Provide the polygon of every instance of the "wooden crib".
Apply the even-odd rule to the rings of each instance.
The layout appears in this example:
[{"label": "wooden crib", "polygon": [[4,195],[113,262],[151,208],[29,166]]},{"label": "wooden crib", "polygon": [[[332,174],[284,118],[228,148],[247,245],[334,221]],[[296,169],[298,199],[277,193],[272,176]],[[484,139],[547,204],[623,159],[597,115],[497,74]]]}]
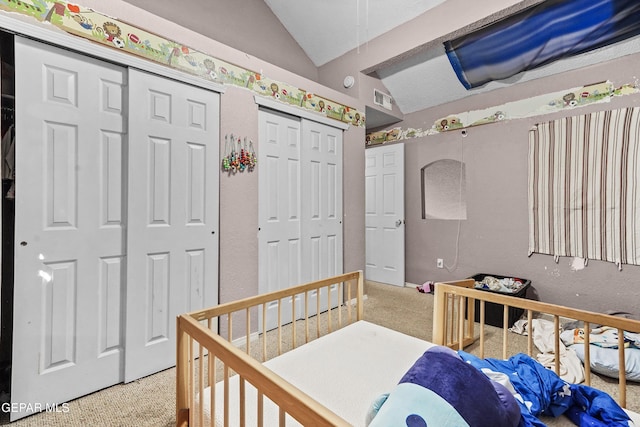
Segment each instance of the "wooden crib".
[{"label": "wooden crib", "polygon": [[[221,418],[223,425],[230,426],[229,399],[239,399],[240,414],[238,418],[240,425],[245,425],[245,410],[247,406],[245,391],[247,382],[258,390],[257,401],[249,403],[257,412],[257,426],[265,425],[263,406],[266,397],[279,407],[278,416],[280,425],[284,425],[286,413],[304,425],[325,426],[345,426],[349,424],[325,407],[265,367],[261,364],[275,354],[279,355],[298,347],[300,334],[304,344],[363,318],[363,273],[358,271],[310,283],[225,304],[180,316],[177,320],[177,425],[212,425],[210,420]],[[209,402],[204,401],[205,389],[219,381],[223,383],[222,414],[216,414],[216,394],[211,392]],[[330,309],[317,316],[311,316],[310,297],[326,294]],[[294,307],[290,312],[295,313],[295,303],[303,303],[302,319],[283,318],[280,301],[290,300]],[[277,327],[267,332],[267,305],[278,302]],[[239,396],[229,396],[229,381],[232,371],[239,376]],[[242,321],[242,349],[233,341],[234,319]],[[259,347],[259,361],[251,356],[252,344]],[[256,323],[251,321],[258,316],[262,316],[261,331],[257,333]],[[285,328],[289,337],[289,348],[283,348]],[[315,298],[315,312],[320,313],[321,298]],[[330,289],[338,296],[338,304],[332,304]],[[208,417],[203,416],[205,406],[212,408]],[[217,332],[218,327],[225,330],[225,338]],[[267,347],[272,342],[276,349]],[[321,316],[325,322],[318,321]],[[194,413],[196,406],[200,411]]]},{"label": "wooden crib", "polygon": [[[561,330],[561,322],[576,321],[582,324],[585,331],[596,325],[611,327],[617,329],[618,343],[618,366],[625,367],[625,356],[624,331],[640,333],[640,321],[547,303],[474,289],[475,282],[471,279],[448,284],[442,283],[436,284],[435,289],[433,340],[435,344],[448,346],[455,349],[463,349],[476,342],[478,350],[473,353],[482,358],[486,357],[485,339],[487,326],[485,322],[486,304],[491,303],[503,305],[502,342],[501,354],[491,356],[505,359],[512,355],[508,353],[509,341],[518,338],[508,329],[510,309],[517,308],[524,310],[528,325],[532,324],[533,319],[542,317],[554,322],[554,331]],[[627,405],[627,385],[625,369],[620,369],[618,381],[618,394],[613,396],[624,409]],[[591,385],[591,345],[584,345],[585,384]],[[517,347],[530,356],[534,356],[537,351],[533,343],[533,334],[529,333],[526,338],[526,348]],[[558,332],[553,337],[555,354],[560,354],[561,339]],[[475,300],[479,300],[479,322],[474,322],[475,314]],[[554,371],[558,374],[560,370],[560,358],[556,357]],[[587,343],[590,335],[586,335]]]},{"label": "wooden crib", "polygon": [[[544,314],[559,328],[561,319],[575,319],[584,322],[586,328],[593,324],[609,325],[621,331],[640,332],[640,322],[632,320],[492,293],[474,289],[472,280],[435,284],[434,300],[433,343],[422,340],[366,322],[363,318],[363,273],[358,271],[228,303],[180,316],[177,320],[177,376],[176,421],[178,426],[271,426],[275,425],[332,426],[364,425],[364,414],[376,393],[389,391],[417,357],[434,344],[466,349],[482,357],[485,353],[485,335],[498,333],[503,335],[502,357],[508,357],[509,341],[514,335],[505,327],[501,329],[484,325],[485,302],[504,304],[504,326],[507,325],[509,306],[524,309],[528,319]],[[627,399],[627,383],[622,369],[616,400],[625,408]],[[266,309],[274,304],[278,307],[276,327],[267,331]],[[522,351],[532,355],[535,351],[530,334]],[[586,382],[590,383],[589,346],[586,346]],[[332,389],[315,391],[317,383],[333,384]],[[479,322],[474,321],[475,300],[479,301]],[[294,306],[290,312],[298,315],[285,315],[283,307]],[[297,377],[289,376],[289,370],[298,371]],[[624,351],[620,351],[620,361],[624,362]],[[392,358],[398,363],[385,363]]]}]

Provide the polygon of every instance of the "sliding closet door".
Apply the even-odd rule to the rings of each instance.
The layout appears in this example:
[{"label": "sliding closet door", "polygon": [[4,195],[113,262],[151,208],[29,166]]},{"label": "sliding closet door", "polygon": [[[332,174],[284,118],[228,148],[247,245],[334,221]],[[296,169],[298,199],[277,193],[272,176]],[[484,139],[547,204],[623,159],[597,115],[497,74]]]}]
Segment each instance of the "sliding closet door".
[{"label": "sliding closet door", "polygon": [[[259,159],[258,163],[259,179],[259,290],[261,294],[286,288],[301,283],[302,279],[301,263],[302,255],[300,219],[301,212],[300,199],[300,119],[269,111],[259,110]],[[271,303],[267,308],[267,329],[271,329],[277,324],[278,314],[278,303]],[[292,319],[292,299],[281,300],[281,319]]]},{"label": "sliding closet door", "polygon": [[[303,282],[318,280],[343,273],[342,208],[342,130],[310,120],[302,120],[302,188],[301,219]],[[320,311],[326,310],[330,301],[333,308],[338,302],[337,285],[333,286],[330,299],[326,294],[327,290],[323,289],[320,296]],[[310,296],[310,307],[313,314],[317,307],[315,290]]]},{"label": "sliding closet door", "polygon": [[[259,292],[264,293],[281,289],[305,282],[326,278],[343,272],[342,231],[342,131],[333,127],[308,120],[296,118],[269,110],[260,110],[259,185]],[[281,301],[281,318],[286,321],[301,317],[304,304],[301,294],[296,301],[297,313],[292,313],[292,299]],[[267,310],[267,330],[276,325],[278,304],[274,302]],[[330,302],[333,307],[338,303],[337,291],[330,296],[320,295],[320,311],[326,310]],[[317,307],[316,292],[309,294],[310,315],[315,313]]]},{"label": "sliding closet door", "polygon": [[124,200],[123,155],[125,148],[126,69],[16,36],[16,213],[15,280],[12,385],[12,401],[32,404],[23,412],[11,412],[12,421],[38,409],[37,404],[63,402],[122,381],[124,268]]},{"label": "sliding closet door", "polygon": [[175,318],[179,314],[217,304],[218,289],[219,94],[132,69],[129,75],[130,118],[128,220],[127,250],[128,254],[126,359],[125,378],[127,382],[175,365]]}]

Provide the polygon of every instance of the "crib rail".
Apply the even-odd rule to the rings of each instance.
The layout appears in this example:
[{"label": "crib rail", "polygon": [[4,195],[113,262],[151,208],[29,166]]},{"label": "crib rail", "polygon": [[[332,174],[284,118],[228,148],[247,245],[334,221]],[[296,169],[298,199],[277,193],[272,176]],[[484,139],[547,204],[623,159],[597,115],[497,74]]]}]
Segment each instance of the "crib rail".
[{"label": "crib rail", "polygon": [[[275,424],[265,419],[265,401],[269,398],[278,408],[278,425],[285,426],[287,415],[304,425],[331,426],[348,426],[344,420],[261,364],[271,358],[363,318],[363,273],[358,271],[274,292],[260,295],[179,316],[177,322],[176,425],[181,426],[215,426],[217,418],[225,426],[229,426],[232,418],[243,426],[248,416],[247,407],[254,408],[253,416],[259,426]],[[267,310],[274,307],[278,310],[276,326],[267,321]],[[231,395],[230,378],[238,375],[239,386],[236,395]],[[238,414],[230,414],[230,401],[239,402]],[[247,391],[251,385],[257,389],[255,396]],[[302,316],[295,315],[301,310],[296,309],[297,304],[301,306]],[[205,402],[205,388],[211,394]],[[288,311],[282,308],[288,306],[293,307]],[[204,407],[209,407],[209,413],[205,413]],[[218,383],[222,383],[222,387],[214,387]],[[216,389],[222,390],[216,397]]]},{"label": "crib rail", "polygon": [[[469,287],[467,281],[450,283],[436,283],[434,293],[434,312],[433,343],[441,345],[445,345],[455,349],[463,349],[473,343],[477,347],[473,353],[482,358],[486,357],[485,338],[490,326],[485,324],[485,303],[494,303],[503,305],[502,341],[502,359],[508,358],[509,342],[517,335],[509,331],[509,307],[524,309],[528,325],[532,325],[532,319],[541,317],[553,321],[555,332],[553,338],[555,354],[560,355],[560,335],[561,321],[580,321],[586,332],[596,325],[607,326],[617,329],[618,335],[618,359],[619,363],[618,394],[616,400],[625,409],[627,402],[627,387],[625,365],[624,331],[640,333],[640,321],[604,314],[505,295],[483,291]],[[585,334],[584,357],[585,383],[591,386],[591,366],[589,334]],[[533,358],[536,351],[533,341],[533,334],[529,333],[526,338],[526,353]],[[474,321],[474,309],[476,300],[479,301],[479,322]],[[560,371],[560,358],[556,356],[554,370],[558,375]]]}]

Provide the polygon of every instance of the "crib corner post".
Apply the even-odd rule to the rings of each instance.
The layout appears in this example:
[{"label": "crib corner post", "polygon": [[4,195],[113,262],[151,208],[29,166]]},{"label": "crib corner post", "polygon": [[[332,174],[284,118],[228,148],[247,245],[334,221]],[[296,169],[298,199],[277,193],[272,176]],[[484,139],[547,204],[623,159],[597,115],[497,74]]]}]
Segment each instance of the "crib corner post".
[{"label": "crib corner post", "polygon": [[434,286],[434,304],[433,319],[432,342],[437,345],[445,345],[446,300],[445,292],[437,282]]},{"label": "crib corner post", "polygon": [[189,363],[189,357],[188,334],[181,328],[181,315],[176,318],[176,329],[177,333],[176,337],[177,343],[176,366],[176,426],[185,427],[189,425],[189,409],[188,405],[189,387],[188,369]]}]

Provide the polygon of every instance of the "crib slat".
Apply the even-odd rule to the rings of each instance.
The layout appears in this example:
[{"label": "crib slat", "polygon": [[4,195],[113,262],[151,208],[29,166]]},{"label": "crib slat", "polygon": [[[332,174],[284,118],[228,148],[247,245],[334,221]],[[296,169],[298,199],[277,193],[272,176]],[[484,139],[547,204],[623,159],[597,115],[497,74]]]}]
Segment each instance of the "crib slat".
[{"label": "crib slat", "polygon": [[342,328],[342,308],[344,295],[343,293],[344,291],[343,282],[342,282],[337,285],[338,301],[338,326]]},{"label": "crib slat", "polygon": [[527,309],[527,323],[528,327],[527,342],[528,355],[531,356],[533,355],[533,327],[532,329],[533,321],[533,311],[529,309],[528,311]]},{"label": "crib slat", "polygon": [[326,288],[327,290],[327,306],[328,326],[328,333],[332,333],[332,318],[331,313],[332,315],[331,302],[331,286],[330,286]]},{"label": "crib slat", "polygon": [[464,347],[464,328],[465,324],[464,319],[464,312],[466,301],[465,297],[459,297],[458,316],[458,349],[463,351]]},{"label": "crib slat", "polygon": [[305,343],[309,343],[309,306],[308,295],[308,291],[305,291],[304,296],[304,301],[305,321]]},{"label": "crib slat", "polygon": [[554,338],[554,354],[558,356],[555,357],[555,363],[554,368],[556,374],[560,375],[560,332],[559,334],[560,328],[560,319],[558,315],[554,315],[554,335],[553,333]]},{"label": "crib slat", "polygon": [[484,301],[480,301],[480,317],[479,315],[480,323],[480,357],[484,358],[485,344],[485,303]]},{"label": "crib slat", "polygon": [[357,274],[357,302],[358,302],[357,307],[357,320],[363,320],[364,316],[364,305],[362,302],[364,299],[364,278],[362,274]]},{"label": "crib slat", "polygon": [[624,330],[619,328],[618,328],[617,332],[618,336],[618,347],[619,385],[619,389],[620,395],[619,402],[622,407],[626,407],[626,364],[625,357],[624,334]]},{"label": "crib slat", "polygon": [[239,418],[240,426],[246,426],[246,416],[245,411],[246,413],[245,398],[245,379],[241,377],[239,379]]},{"label": "crib slat", "polygon": [[[190,336],[188,349],[189,357],[188,355],[189,361],[189,377],[190,381],[189,392],[189,396],[190,408],[194,408],[195,395],[194,391],[195,383],[194,385],[195,371],[195,365],[193,362],[194,357],[193,352],[194,339]],[[190,410],[189,417],[189,422],[190,424],[194,422],[194,415]]]},{"label": "crib slat", "polygon": [[264,403],[263,394],[261,391],[258,391],[257,400],[257,426],[259,427],[263,427],[264,425],[264,412],[263,407]]},{"label": "crib slat", "polygon": [[[198,362],[198,395],[199,407],[204,408],[204,350],[203,346],[198,343],[198,347],[199,349],[198,353],[199,357]],[[198,416],[199,426],[204,426],[204,411],[199,411]]]},{"label": "crib slat", "polygon": [[229,370],[228,366],[224,363],[223,373],[224,377],[223,382],[223,419],[224,427],[229,427]]},{"label": "crib slat", "polygon": [[297,348],[296,339],[296,296],[292,296],[292,305],[291,322],[292,328],[291,326],[292,334],[292,344],[293,348]]},{"label": "crib slat", "polygon": [[347,306],[348,320],[350,324],[352,322],[352,318],[351,297],[351,290],[352,282],[348,280],[347,285],[347,299],[348,303]]},{"label": "crib slat", "polygon": [[216,389],[215,385],[216,383],[216,359],[210,352],[208,358],[209,367],[209,371],[210,401],[210,425],[213,427],[215,422],[216,416],[216,405],[215,407]]},{"label": "crib slat", "polygon": [[282,355],[282,309],[281,311],[282,303],[282,299],[278,300],[277,322],[278,351],[278,355]]},{"label": "crib slat", "polygon": [[320,337],[320,291],[318,288],[316,291],[316,337]]},{"label": "crib slat", "polygon": [[585,333],[584,354],[585,380],[586,385],[590,386],[591,382],[591,376],[590,345],[590,323],[586,321],[584,323],[584,331],[588,331]]},{"label": "crib slat", "polygon": [[248,307],[246,310],[246,321],[245,319],[246,327],[245,331],[246,337],[246,353],[250,355],[250,346],[251,326],[250,311]]},{"label": "crib slat", "polygon": [[507,359],[508,355],[508,350],[507,352],[508,344],[508,334],[509,312],[509,308],[506,304],[503,307],[503,359]]},{"label": "crib slat", "polygon": [[267,359],[267,349],[266,322],[267,304],[263,302],[262,307],[262,354],[263,362],[268,360]]}]

